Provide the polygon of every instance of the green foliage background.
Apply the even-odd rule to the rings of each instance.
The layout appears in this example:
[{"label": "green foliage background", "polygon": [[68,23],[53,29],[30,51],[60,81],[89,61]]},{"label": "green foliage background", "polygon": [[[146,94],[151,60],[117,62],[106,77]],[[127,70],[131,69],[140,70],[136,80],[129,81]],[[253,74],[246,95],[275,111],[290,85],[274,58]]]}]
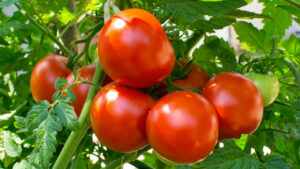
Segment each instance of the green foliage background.
[{"label": "green foliage background", "polygon": [[[92,129],[87,131],[69,163],[68,168],[84,169],[105,167],[113,168],[127,162],[138,168],[166,168],[187,169],[192,168],[229,169],[254,168],[277,169],[300,168],[300,39],[292,35],[287,39],[281,39],[285,35],[285,31],[294,21],[300,25],[300,0],[258,0],[265,6],[261,14],[240,10],[239,8],[248,4],[252,0],[222,0],[218,1],[208,0],[117,0],[116,5],[121,9],[136,7],[146,9],[155,15],[163,25],[175,50],[177,59],[189,59],[193,58],[195,63],[205,69],[212,76],[223,71],[231,71],[245,74],[249,72],[266,73],[271,72],[279,78],[281,84],[279,96],[273,104],[265,107],[263,120],[258,130],[252,135],[244,135],[239,139],[226,140],[218,144],[212,154],[201,162],[189,165],[169,165],[159,160],[148,147],[137,152],[126,154],[113,152],[92,139]],[[67,56],[69,60],[69,66],[75,69],[88,64],[97,63],[97,45],[90,42],[101,29],[104,23],[103,12],[104,0],[74,0],[77,9],[73,13],[67,6],[69,0],[1,0],[0,9],[12,5],[16,5],[18,9],[10,18],[0,10],[0,168],[26,169],[35,168],[52,168],[60,153],[71,131],[81,130],[73,109],[70,105],[70,99],[75,99],[71,91],[67,91],[67,96],[58,96],[60,91],[53,97],[57,104],[50,104],[46,101],[42,101],[37,105],[31,96],[29,82],[31,73],[35,64],[42,58],[52,53]],[[216,36],[212,36],[207,33],[232,25],[244,50],[242,54],[238,55],[228,42]],[[72,41],[77,45],[81,45],[82,50],[73,53],[61,42],[62,36],[72,24],[77,24],[78,30],[77,38],[82,40]],[[254,18],[261,18],[264,25],[263,29],[259,29],[246,21]],[[66,84],[65,80],[58,80],[56,84],[57,89]],[[270,148],[271,154],[265,154],[263,150],[264,146]],[[193,48],[202,38],[204,43],[199,47]],[[90,157],[97,157],[98,161],[94,162]],[[136,159],[143,153],[143,160]]]}]

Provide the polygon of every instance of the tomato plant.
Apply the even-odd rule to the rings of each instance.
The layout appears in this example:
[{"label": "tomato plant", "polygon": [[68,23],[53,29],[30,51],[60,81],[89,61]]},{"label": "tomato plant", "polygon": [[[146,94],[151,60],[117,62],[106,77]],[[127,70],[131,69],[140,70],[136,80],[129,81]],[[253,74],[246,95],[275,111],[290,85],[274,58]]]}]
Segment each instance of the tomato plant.
[{"label": "tomato plant", "polygon": [[246,75],[249,78],[255,83],[259,90],[262,95],[264,106],[267,106],[274,102],[278,95],[280,86],[279,81],[277,77],[273,75],[267,75],[255,73],[250,73]]},{"label": "tomato plant", "polygon": [[181,91],[169,94],[162,98],[151,108],[150,113],[147,119],[147,136],[150,144],[157,153],[172,161],[180,163],[192,163],[204,158],[212,151],[217,141],[219,129],[217,115],[212,105],[202,96],[193,92]]},{"label": "tomato plant", "polygon": [[54,87],[55,82],[58,77],[67,77],[68,75],[71,71],[67,66],[67,58],[61,56],[57,56],[51,55],[44,58],[37,63],[34,68],[31,75],[30,82],[30,87],[32,95],[36,101],[43,100],[48,100],[46,101],[52,102],[52,96],[55,92],[56,90]]},{"label": "tomato plant", "polygon": [[207,98],[214,106],[217,112],[219,117],[220,127],[220,139],[231,138],[239,138],[243,134],[250,134],[254,132],[258,127],[261,122],[263,115],[263,104],[262,97],[257,87],[251,80],[246,77],[242,75],[237,73],[226,72],[217,75],[208,82],[204,88],[203,92],[203,96]]},{"label": "tomato plant", "polygon": [[125,87],[117,84],[111,83],[104,87],[96,96],[93,102],[91,113],[91,121],[92,127],[94,131],[101,143],[115,151],[122,152],[128,152],[135,151],[142,148],[147,145],[146,133],[145,129],[145,125],[148,113],[150,109],[155,101],[152,97],[138,90]]},{"label": "tomato plant", "polygon": [[[149,169],[158,168],[170,169],[215,168],[221,169],[234,168],[261,168],[270,169],[275,167],[285,169],[300,168],[299,144],[300,128],[300,62],[299,55],[300,43],[299,34],[295,31],[300,20],[299,0],[261,0],[257,1],[245,0],[194,0],[190,1],[176,0],[153,0],[149,1],[133,0],[42,0],[38,1],[20,0],[0,0],[0,164],[0,168],[24,169],[63,169],[67,168],[86,169],[143,168]],[[191,153],[191,144],[204,145],[185,135],[193,131],[171,135],[177,138],[168,144],[161,144],[162,149],[147,144],[148,138],[145,137],[144,114],[139,126],[141,130],[133,132],[123,132],[132,121],[128,120],[110,124],[106,126],[116,140],[125,143],[138,140],[136,133],[143,135],[141,144],[131,147],[130,153],[122,153],[115,151],[104,141],[99,140],[91,127],[91,112],[93,100],[98,92],[107,82],[111,76],[115,86],[121,86],[122,91],[136,91],[130,98],[138,103],[142,102],[140,95],[153,101],[146,101],[149,109],[155,104],[151,96],[159,103],[167,97],[177,91],[192,93],[198,97],[203,87],[209,85],[203,94],[215,109],[219,120],[219,139],[214,148],[204,146],[205,151]],[[130,104],[123,99],[112,107],[111,113],[123,110],[130,114],[145,104]],[[234,72],[251,77],[253,83],[238,75],[219,82],[206,84],[210,76],[214,82],[225,72]],[[177,107],[182,112],[191,104],[196,105],[197,99],[187,102],[184,95],[173,100],[186,100]],[[199,102],[193,112],[183,113],[182,117],[201,116],[195,112],[205,111]],[[263,110],[257,92],[254,88],[254,83],[258,86],[265,106]],[[84,67],[93,67],[91,74],[85,79]],[[265,86],[275,86],[279,82],[280,89],[276,99],[277,87],[260,87],[258,81]],[[192,68],[182,67],[188,63],[179,62],[192,60]],[[74,83],[70,84],[66,78],[75,75]],[[243,129],[235,131],[228,139],[230,129]],[[166,137],[176,130],[164,131]],[[207,133],[217,126],[212,126],[202,133]],[[104,125],[110,120],[99,119]],[[179,122],[185,122],[186,118],[177,118]],[[166,158],[181,162],[177,163],[169,162]],[[225,116],[230,122],[224,125]],[[252,78],[251,72],[259,73]],[[201,135],[200,140],[209,139]],[[195,76],[198,71],[202,78]],[[74,90],[83,88],[85,92]],[[75,113],[81,112],[79,119]],[[225,84],[226,88],[217,87]],[[195,137],[200,132],[195,130]],[[169,146],[175,147],[171,152]],[[177,150],[182,153],[173,154]],[[262,20],[256,23],[254,19]],[[198,161],[192,164],[187,162]],[[133,105],[138,108],[131,109]]]},{"label": "tomato plant", "polygon": [[162,27],[157,19],[150,13],[144,10],[138,9],[127,9],[113,16],[104,26],[99,37],[98,48],[99,58],[104,71],[108,74],[110,78],[119,83],[127,86],[141,88],[153,86],[164,80],[171,72],[175,61],[174,51]]}]

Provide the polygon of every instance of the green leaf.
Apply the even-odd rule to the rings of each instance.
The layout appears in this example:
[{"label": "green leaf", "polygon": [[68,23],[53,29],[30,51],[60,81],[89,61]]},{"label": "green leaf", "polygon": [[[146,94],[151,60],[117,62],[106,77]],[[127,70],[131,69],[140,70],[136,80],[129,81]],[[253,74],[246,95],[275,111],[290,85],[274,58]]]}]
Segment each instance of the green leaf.
[{"label": "green leaf", "polygon": [[267,0],[259,0],[260,2],[264,2],[264,4],[265,8],[264,8],[262,13],[271,17],[274,20],[267,19],[263,19],[264,27],[265,32],[266,30],[266,39],[269,39],[274,36],[274,35],[279,37],[280,40],[285,34],[285,30],[291,26],[292,22],[292,18],[291,14],[283,9],[278,7],[278,5],[282,5],[286,4],[282,1],[280,0],[271,0],[273,1]]},{"label": "green leaf", "polygon": [[77,117],[74,111],[74,108],[71,106],[69,101],[60,101],[60,103],[59,104],[55,106],[55,111],[57,114],[59,119],[65,127],[66,126],[69,130],[76,131],[79,129],[79,125]]},{"label": "green leaf", "polygon": [[260,163],[249,155],[243,151],[239,148],[233,143],[234,144],[226,145],[222,148],[217,149],[213,151],[213,153],[204,160],[202,162],[195,164],[196,168],[215,169],[240,169],[244,168],[259,169],[259,167]]},{"label": "green leaf", "polygon": [[5,0],[1,2],[0,3],[0,8],[3,8],[11,5],[21,0]]},{"label": "green leaf", "polygon": [[60,14],[58,14],[58,20],[64,25],[66,25],[67,24],[75,18],[75,15],[72,13],[71,13],[69,9],[64,7]]},{"label": "green leaf", "polygon": [[26,28],[27,27],[23,24],[17,21],[11,21],[4,23],[0,25],[0,37],[3,36],[7,36],[11,34],[13,32],[11,31],[25,30]]},{"label": "green leaf", "polygon": [[286,162],[284,158],[278,155],[272,155],[264,157],[264,161],[263,166],[267,169],[289,169],[291,168]]},{"label": "green leaf", "polygon": [[73,102],[77,103],[77,101],[75,93],[69,88],[67,88],[67,95]]},{"label": "green leaf", "polygon": [[234,29],[238,36],[238,38],[243,44],[242,48],[255,53],[259,51],[260,50],[264,50],[265,32],[264,30],[259,30],[256,28],[250,23],[244,22],[245,21],[241,21],[233,24]]},{"label": "green leaf", "polygon": [[52,101],[54,102],[58,97],[61,92],[60,90],[56,90],[56,91],[52,96]]},{"label": "green leaf", "polygon": [[21,140],[16,134],[9,131],[4,130],[0,132],[0,141],[2,142],[4,150],[8,156],[13,157],[17,157],[21,155],[22,149],[20,144]]},{"label": "green leaf", "polygon": [[214,1],[208,1],[188,0],[165,0],[161,2],[166,5],[164,7],[166,11],[167,12],[171,14],[176,13],[176,17],[182,22],[188,23],[192,23],[203,17],[204,15],[217,16],[227,13],[231,11],[247,4],[245,1],[241,0],[236,0]]},{"label": "green leaf", "polygon": [[197,31],[201,30],[207,32],[215,32],[215,29],[221,29],[235,22],[236,21],[235,19],[221,16],[216,16],[214,17],[213,17],[209,20],[199,20],[193,24],[191,25],[191,29]]},{"label": "green leaf", "polygon": [[18,162],[14,164],[13,169],[36,169],[36,167],[35,167],[29,163],[25,160],[20,161],[22,162]]},{"label": "green leaf", "polygon": [[50,105],[48,101],[39,101],[39,105],[34,105],[30,111],[28,112],[27,117],[27,126],[29,130],[31,130],[37,128],[43,120],[44,121],[48,116],[48,109]]},{"label": "green leaf", "polygon": [[296,121],[297,123],[296,122],[297,130],[298,134],[300,135],[300,113],[299,111],[296,115]]},{"label": "green leaf", "polygon": [[215,35],[210,37],[206,37],[203,46],[202,44],[199,48],[195,49],[192,55],[195,60],[193,61],[201,67],[205,69],[208,73],[212,74],[217,73],[228,71],[235,71],[237,64],[236,56],[234,51],[233,48],[230,48],[228,42],[226,42],[222,39],[218,39]]},{"label": "green leaf", "polygon": [[297,56],[299,56],[300,54],[300,39],[296,38],[292,33],[289,38],[290,39],[285,40],[281,42],[282,46],[286,49],[287,54],[288,54],[294,57]]},{"label": "green leaf", "polygon": [[273,19],[268,16],[263,14],[261,14],[248,11],[245,11],[237,9],[235,10],[234,10],[230,12],[223,15],[223,16],[230,17],[238,18],[249,19],[260,18],[264,18]]},{"label": "green leaf", "polygon": [[58,120],[54,115],[50,114],[47,119],[42,122],[39,126],[37,131],[36,140],[36,146],[35,144],[36,153],[32,153],[31,155],[32,157],[28,160],[32,160],[30,162],[36,163],[35,159],[36,161],[38,158],[39,164],[44,168],[48,168],[49,164],[50,161],[53,156],[54,151],[55,153],[57,141],[56,138],[57,133],[62,127]]},{"label": "green leaf", "polygon": [[65,78],[62,78],[58,77],[55,82],[55,86],[54,86],[56,90],[57,88],[57,90],[62,88],[69,83],[68,82]]},{"label": "green leaf", "polygon": [[244,134],[241,134],[243,135],[239,138],[241,139],[233,139],[236,144],[239,148],[243,150],[245,147],[248,139],[248,135]]},{"label": "green leaf", "polygon": [[14,116],[15,120],[14,126],[18,129],[25,129],[27,126],[27,119],[21,116]]}]

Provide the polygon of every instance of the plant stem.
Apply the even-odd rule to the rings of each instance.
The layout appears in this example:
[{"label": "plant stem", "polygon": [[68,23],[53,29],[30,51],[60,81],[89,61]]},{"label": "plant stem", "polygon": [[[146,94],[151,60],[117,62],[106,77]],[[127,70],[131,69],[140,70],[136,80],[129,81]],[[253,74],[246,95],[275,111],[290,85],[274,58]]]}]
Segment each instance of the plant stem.
[{"label": "plant stem", "polygon": [[300,9],[300,4],[295,2],[291,0],[282,0],[297,8]]},{"label": "plant stem", "polygon": [[[91,86],[85,103],[80,116],[79,121],[79,126],[80,130],[75,132],[75,131],[72,132],[69,137],[64,146],[55,163],[53,167],[53,169],[64,169],[66,168],[74,153],[77,147],[81,141],[84,135],[89,128],[90,126],[90,111],[93,99],[96,94],[97,90],[94,86]],[[94,75],[93,82],[94,83],[100,86],[102,85],[105,75],[105,74],[102,69],[100,64],[98,60],[96,71]]]},{"label": "plant stem", "polygon": [[23,10],[22,9],[19,4],[16,3],[15,5],[18,7],[22,14],[26,16],[30,21],[46,35],[55,43],[56,43],[63,52],[68,56],[72,56],[72,54],[69,50],[69,49],[64,46],[59,40],[59,39],[46,29],[39,23],[30,15]]},{"label": "plant stem", "polygon": [[114,169],[125,163],[126,163],[130,162],[134,160],[147,151],[152,147],[148,146],[136,152],[128,153],[127,153],[123,155],[117,159],[108,164],[104,169]]},{"label": "plant stem", "polygon": [[137,168],[149,169],[153,169],[153,168],[143,162],[138,160],[135,160],[129,163]]}]

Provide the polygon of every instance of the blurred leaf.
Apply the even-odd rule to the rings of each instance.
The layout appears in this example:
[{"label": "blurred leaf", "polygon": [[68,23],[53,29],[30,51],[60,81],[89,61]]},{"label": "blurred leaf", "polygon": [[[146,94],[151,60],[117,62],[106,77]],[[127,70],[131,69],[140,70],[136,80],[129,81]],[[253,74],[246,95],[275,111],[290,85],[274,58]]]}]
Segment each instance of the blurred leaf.
[{"label": "blurred leaf", "polygon": [[17,135],[9,131],[3,130],[4,131],[0,131],[0,141],[2,142],[4,150],[8,156],[13,157],[17,157],[21,155],[22,149],[20,144],[21,140]]},{"label": "blurred leaf", "polygon": [[281,156],[277,155],[272,155],[264,157],[264,161],[263,166],[267,169],[289,169],[291,168]]},{"label": "blurred leaf", "polygon": [[216,16],[227,13],[231,11],[247,4],[245,1],[241,0],[236,0],[214,1],[209,1],[187,0],[165,0],[161,2],[165,5],[164,9],[165,7],[166,12],[173,14],[176,10],[176,16],[181,22],[186,23],[192,23],[203,17],[205,15]]},{"label": "blurred leaf", "polygon": [[0,8],[3,8],[11,5],[21,0],[2,0],[4,1],[0,2]]},{"label": "blurred leaf", "polygon": [[63,9],[59,15],[58,13],[58,20],[64,25],[68,24],[69,22],[75,18],[75,15],[73,13],[72,14],[68,8],[63,8]]},{"label": "blurred leaf", "polygon": [[281,43],[284,48],[285,48],[287,53],[290,55],[295,56],[299,56],[300,54],[300,39],[295,37],[295,35],[291,34],[289,38],[289,39],[282,41],[282,43]]},{"label": "blurred leaf", "polygon": [[253,158],[248,154],[243,151],[234,144],[227,145],[225,144],[224,148],[220,148],[215,150],[213,153],[200,163],[196,163],[195,166],[196,168],[215,169],[240,169],[244,168],[259,169],[259,167],[260,163]]},{"label": "blurred leaf", "polygon": [[77,103],[77,101],[75,93],[69,88],[67,88],[67,95],[73,102]]},{"label": "blurred leaf", "polygon": [[36,168],[25,160],[20,161],[22,162],[18,162],[14,164],[13,169],[34,169]]},{"label": "blurred leaf", "polygon": [[65,78],[62,78],[58,77],[55,82],[55,86],[54,86],[56,90],[57,88],[57,90],[62,88],[69,83],[68,82]]},{"label": "blurred leaf", "polygon": [[213,36],[209,37],[206,37],[203,45],[202,45],[198,48],[196,48],[192,55],[195,60],[193,61],[201,67],[205,69],[208,73],[212,74],[217,73],[228,71],[235,71],[237,63],[236,57],[233,48],[230,48],[228,42],[226,42],[222,39],[218,39],[217,37]]},{"label": "blurred leaf", "polygon": [[13,31],[25,30],[26,28],[26,26],[17,21],[8,21],[10,22],[2,23],[0,26],[0,37],[3,36],[9,36],[12,32]]},{"label": "blurred leaf", "polygon": [[266,39],[270,39],[272,36],[276,35],[280,40],[285,34],[285,30],[291,26],[292,22],[292,18],[291,14],[283,9],[278,7],[278,5],[283,5],[286,3],[280,0],[271,0],[273,1],[267,0],[259,0],[259,2],[264,2],[264,4],[265,8],[264,8],[262,13],[273,18],[273,20],[267,19],[263,19],[264,27],[265,32],[266,30]]},{"label": "blurred leaf", "polygon": [[241,48],[245,49],[254,53],[258,52],[260,50],[264,50],[265,32],[264,30],[259,30],[256,28],[250,23],[244,22],[245,21],[241,21],[233,24],[234,29],[238,36],[238,38],[243,44],[243,46]]},{"label": "blurred leaf", "polygon": [[224,16],[228,17],[241,18],[247,19],[262,18],[267,18],[272,19],[269,16],[261,14],[248,11],[245,11],[237,9],[235,10],[234,10],[230,12],[223,15]]}]

